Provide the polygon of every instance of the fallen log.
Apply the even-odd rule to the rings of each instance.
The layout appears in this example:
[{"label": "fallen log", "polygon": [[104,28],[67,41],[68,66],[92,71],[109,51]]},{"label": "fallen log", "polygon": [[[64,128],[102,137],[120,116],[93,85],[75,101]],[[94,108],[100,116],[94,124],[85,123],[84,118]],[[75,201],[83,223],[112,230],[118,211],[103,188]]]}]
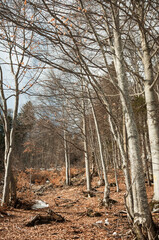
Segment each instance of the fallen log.
[{"label": "fallen log", "polygon": [[7,210],[7,208],[3,207],[0,206],[0,218],[3,218],[5,216],[12,216],[10,214],[6,212]]},{"label": "fallen log", "polygon": [[62,216],[56,213],[49,209],[48,213],[44,215],[41,215],[39,214],[33,217],[29,222],[25,224],[25,226],[30,227],[32,227],[36,225],[47,224],[48,224],[52,221],[60,222],[64,222],[65,220]]},{"label": "fallen log", "polygon": [[0,218],[3,218],[5,216],[11,216],[9,214],[5,212],[0,210]]}]

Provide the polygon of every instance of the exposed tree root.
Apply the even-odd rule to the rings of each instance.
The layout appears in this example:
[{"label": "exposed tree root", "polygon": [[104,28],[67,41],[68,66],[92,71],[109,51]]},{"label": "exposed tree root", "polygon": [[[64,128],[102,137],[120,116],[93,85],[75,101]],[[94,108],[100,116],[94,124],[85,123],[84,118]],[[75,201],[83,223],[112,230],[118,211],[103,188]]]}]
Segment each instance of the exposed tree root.
[{"label": "exposed tree root", "polygon": [[158,232],[155,226],[155,225],[150,228],[152,229],[147,228],[149,227],[143,226],[140,224],[137,223],[137,222],[133,225],[133,229],[134,235],[135,235],[137,240],[157,240],[159,239],[158,236]]}]

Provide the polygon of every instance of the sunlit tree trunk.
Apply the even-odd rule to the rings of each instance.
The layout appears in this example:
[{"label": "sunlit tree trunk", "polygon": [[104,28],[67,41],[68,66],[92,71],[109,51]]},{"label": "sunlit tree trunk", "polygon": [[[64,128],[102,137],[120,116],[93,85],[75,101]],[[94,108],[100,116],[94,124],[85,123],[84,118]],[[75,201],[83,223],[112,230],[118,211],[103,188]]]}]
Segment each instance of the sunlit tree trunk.
[{"label": "sunlit tree trunk", "polygon": [[147,111],[147,120],[149,136],[150,141],[150,145],[152,160],[153,172],[154,192],[153,200],[159,202],[159,122],[158,113],[159,113],[157,100],[156,97],[153,84],[154,79],[153,74],[151,58],[148,43],[146,37],[146,33],[142,31],[141,32],[141,40],[142,44],[143,58],[142,57],[144,67],[145,77],[144,84],[145,96]]},{"label": "sunlit tree trunk", "polygon": [[[123,50],[122,48],[120,32],[119,23],[119,13],[116,7],[112,7],[113,15],[112,13],[113,25],[114,47],[114,63],[117,75],[118,85],[120,89],[120,97],[124,114],[127,133],[128,145],[130,162],[131,166],[131,174],[132,186],[133,200],[134,218],[133,222],[134,226],[134,230],[136,233],[138,239],[143,239],[144,237],[143,232],[143,228],[146,232],[147,239],[152,239],[156,237],[156,233],[155,232],[151,214],[149,208],[146,192],[145,181],[142,162],[140,155],[139,140],[137,128],[135,122],[132,108],[129,93],[128,86],[128,82],[124,66]],[[114,0],[113,3],[116,4],[116,0]]]}]

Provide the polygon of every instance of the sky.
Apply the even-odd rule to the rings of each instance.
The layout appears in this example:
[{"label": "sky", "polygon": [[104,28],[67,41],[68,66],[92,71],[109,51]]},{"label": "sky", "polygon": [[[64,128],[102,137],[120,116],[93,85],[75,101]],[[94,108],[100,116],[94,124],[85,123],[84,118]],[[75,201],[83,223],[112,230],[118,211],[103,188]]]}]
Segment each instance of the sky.
[{"label": "sky", "polygon": [[[3,85],[5,96],[6,99],[7,97],[7,105],[8,109],[14,109],[15,102],[15,98],[14,96],[15,90],[14,92],[15,87],[14,76],[11,71],[11,67],[8,53],[2,45],[0,43],[0,65],[2,69],[3,77]],[[24,74],[22,76],[19,81],[19,89],[25,88],[23,89],[26,90],[26,88],[30,87],[36,78],[37,77],[33,75],[39,70],[32,70],[31,67],[36,67],[37,64],[34,59],[30,59],[29,62],[30,69],[25,69],[23,70]],[[28,94],[23,93],[19,95],[19,112],[21,108],[27,101],[35,101],[35,98],[28,95]],[[16,73],[17,65],[17,60],[12,55],[13,61],[13,66]],[[24,58],[24,61],[23,66],[27,65],[27,58]]]},{"label": "sky", "polygon": [[[0,62],[0,64],[2,68],[3,73],[4,85],[4,90],[6,98],[8,98],[7,103],[8,108],[9,108],[13,109],[14,107],[15,97],[11,95],[15,94],[14,93],[12,90],[14,86],[14,79],[12,73],[11,75],[10,66],[7,64],[3,64],[5,63],[1,61],[3,60],[1,57]],[[29,97],[25,94],[21,94],[19,98],[19,111],[20,109],[23,105],[24,104],[28,101],[29,101]]]}]

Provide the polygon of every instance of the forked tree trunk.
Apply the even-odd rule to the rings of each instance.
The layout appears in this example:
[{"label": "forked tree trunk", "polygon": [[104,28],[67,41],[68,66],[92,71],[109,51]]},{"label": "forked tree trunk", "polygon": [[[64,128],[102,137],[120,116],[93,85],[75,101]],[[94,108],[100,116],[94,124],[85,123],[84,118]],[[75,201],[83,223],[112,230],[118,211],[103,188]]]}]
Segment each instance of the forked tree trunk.
[{"label": "forked tree trunk", "polygon": [[5,152],[4,159],[5,171],[4,182],[2,200],[1,205],[7,205],[9,202],[9,194],[10,194],[12,198],[12,195],[14,200],[15,200],[16,194],[16,190],[15,181],[13,180],[12,163],[13,159],[12,158],[13,147],[14,141],[15,131],[17,115],[18,111],[19,99],[18,80],[17,76],[18,72],[17,73],[14,80],[15,82],[15,105],[13,113],[12,126],[10,131],[8,119],[7,103],[4,92],[3,85],[3,76],[2,69],[0,66],[0,73],[1,77],[0,82],[0,89],[3,106],[3,117],[5,137]]}]

